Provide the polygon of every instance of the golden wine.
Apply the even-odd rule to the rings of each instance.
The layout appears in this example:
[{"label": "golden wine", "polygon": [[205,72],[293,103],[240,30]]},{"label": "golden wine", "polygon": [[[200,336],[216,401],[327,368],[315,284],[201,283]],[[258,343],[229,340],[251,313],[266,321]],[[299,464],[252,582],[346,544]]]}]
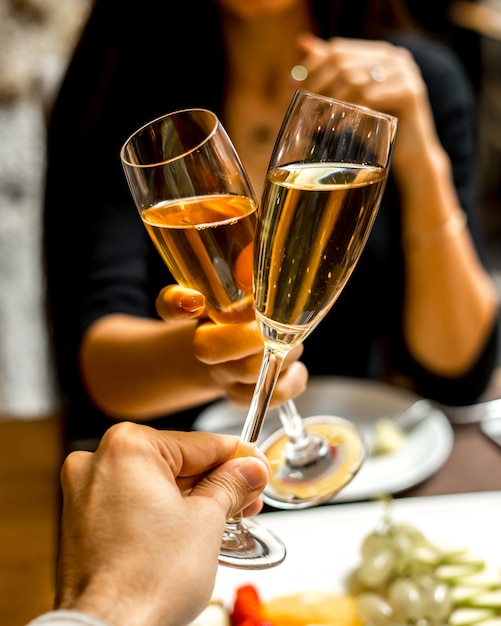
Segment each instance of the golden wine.
[{"label": "golden wine", "polygon": [[141,217],[150,236],[162,258],[179,284],[200,291],[205,297],[209,314],[213,321],[220,323],[230,323],[254,318],[252,287],[252,259],[257,207],[251,198],[229,194],[201,196],[161,203],[143,211]]},{"label": "golden wine", "polygon": [[362,252],[376,216],[387,175],[385,168],[345,163],[296,163],[271,170],[268,174],[261,202],[269,209],[258,214],[256,241],[259,246],[254,257],[256,284],[255,301],[256,313],[268,342],[297,345],[315,328],[331,307],[347,282]]}]

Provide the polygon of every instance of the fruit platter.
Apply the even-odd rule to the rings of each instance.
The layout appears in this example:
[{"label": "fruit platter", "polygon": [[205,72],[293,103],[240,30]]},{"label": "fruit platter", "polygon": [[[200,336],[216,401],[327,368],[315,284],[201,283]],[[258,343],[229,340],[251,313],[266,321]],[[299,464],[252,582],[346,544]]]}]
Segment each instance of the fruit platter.
[{"label": "fruit platter", "polygon": [[288,554],[283,564],[270,570],[250,571],[219,567],[212,603],[193,624],[199,626],[358,626],[366,625],[383,626],[501,626],[501,492],[470,493],[420,498],[382,499],[370,502],[337,504],[306,510],[262,514],[258,519],[275,531],[286,542]]}]

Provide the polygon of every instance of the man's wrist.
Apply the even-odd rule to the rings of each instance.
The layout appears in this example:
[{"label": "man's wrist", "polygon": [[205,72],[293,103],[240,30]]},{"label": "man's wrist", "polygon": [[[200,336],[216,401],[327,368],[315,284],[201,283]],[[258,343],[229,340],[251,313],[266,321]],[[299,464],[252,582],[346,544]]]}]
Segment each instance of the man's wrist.
[{"label": "man's wrist", "polygon": [[111,626],[109,623],[81,611],[70,609],[59,609],[43,614],[27,624],[27,626]]}]

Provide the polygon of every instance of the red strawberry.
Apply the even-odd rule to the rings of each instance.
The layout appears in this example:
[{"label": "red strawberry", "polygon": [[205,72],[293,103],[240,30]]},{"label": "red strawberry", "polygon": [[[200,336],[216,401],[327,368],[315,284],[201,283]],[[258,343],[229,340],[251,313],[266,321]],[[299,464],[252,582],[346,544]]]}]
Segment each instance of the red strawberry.
[{"label": "red strawberry", "polygon": [[252,585],[245,585],[238,588],[236,592],[236,597],[233,610],[230,616],[231,626],[273,626],[271,622],[264,617],[263,612],[263,606],[256,588]]}]

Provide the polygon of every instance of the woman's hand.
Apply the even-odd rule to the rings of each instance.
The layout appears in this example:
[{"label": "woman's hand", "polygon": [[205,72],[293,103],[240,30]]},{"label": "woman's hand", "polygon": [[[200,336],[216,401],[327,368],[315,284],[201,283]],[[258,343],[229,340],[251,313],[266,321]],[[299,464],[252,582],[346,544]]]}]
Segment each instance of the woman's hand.
[{"label": "woman's hand", "polygon": [[[198,292],[186,289],[178,285],[169,285],[160,292],[156,304],[159,315],[169,324],[193,319],[201,320],[193,335],[193,350],[197,359],[208,366],[208,372],[215,385],[224,390],[226,397],[238,406],[247,407],[250,403],[259,372],[263,353],[263,340],[259,332],[256,321],[242,323],[216,324],[206,318],[203,296]],[[302,345],[291,350],[286,359],[270,405],[277,406],[288,399],[296,397],[305,390],[308,377],[306,367],[298,361],[303,351]]]},{"label": "woman's hand", "polygon": [[302,62],[308,72],[306,80],[299,85],[303,88],[334,98],[355,103],[396,116],[398,120],[398,136],[392,160],[392,172],[404,174],[410,163],[418,161],[421,150],[428,150],[430,145],[436,147],[438,143],[426,87],[418,67],[409,51],[388,42],[351,39],[338,37],[326,41],[305,33],[299,40],[299,45],[305,56]]}]

